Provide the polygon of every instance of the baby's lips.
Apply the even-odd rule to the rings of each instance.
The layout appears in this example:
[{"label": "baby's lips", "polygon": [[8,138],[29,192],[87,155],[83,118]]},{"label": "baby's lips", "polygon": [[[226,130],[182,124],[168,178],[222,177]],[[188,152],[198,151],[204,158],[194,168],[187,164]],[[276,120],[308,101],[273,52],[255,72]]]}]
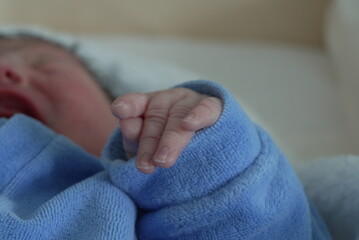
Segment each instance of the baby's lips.
[{"label": "baby's lips", "polygon": [[36,119],[44,123],[45,123],[45,119],[40,112],[32,100],[23,94],[21,92],[9,89],[0,89],[0,116],[8,118],[12,116],[17,113],[21,113]]}]

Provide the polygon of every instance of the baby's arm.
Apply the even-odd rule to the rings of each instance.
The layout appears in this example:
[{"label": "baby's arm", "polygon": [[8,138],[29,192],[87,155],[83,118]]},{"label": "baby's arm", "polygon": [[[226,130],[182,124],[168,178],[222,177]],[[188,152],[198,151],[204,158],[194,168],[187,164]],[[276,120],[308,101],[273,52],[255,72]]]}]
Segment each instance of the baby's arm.
[{"label": "baby's arm", "polygon": [[151,173],[155,170],[157,166],[167,168],[173,165],[183,150],[192,138],[196,131],[209,126],[216,122],[222,110],[222,104],[220,99],[201,94],[185,88],[175,88],[167,90],[159,91],[145,94],[136,92],[127,94],[116,99],[112,105],[112,112],[118,118],[123,135],[123,147],[129,156],[137,155],[136,167],[143,173]]},{"label": "baby's arm", "polygon": [[235,102],[234,98],[222,87],[215,83],[204,81],[184,83],[183,86],[202,94],[207,94],[223,100],[223,108],[220,118],[211,126],[197,132],[179,157],[176,164],[168,169],[160,169],[149,175],[138,172],[134,167],[133,159],[122,161],[123,151],[116,151],[118,145],[121,141],[121,135],[119,131],[114,136],[105,157],[112,161],[106,161],[106,168],[113,183],[123,191],[127,193],[140,209],[136,225],[138,239],[307,239],[330,239],[324,226],[314,210],[310,206],[305,196],[301,185],[290,166],[267,133],[252,122]]}]

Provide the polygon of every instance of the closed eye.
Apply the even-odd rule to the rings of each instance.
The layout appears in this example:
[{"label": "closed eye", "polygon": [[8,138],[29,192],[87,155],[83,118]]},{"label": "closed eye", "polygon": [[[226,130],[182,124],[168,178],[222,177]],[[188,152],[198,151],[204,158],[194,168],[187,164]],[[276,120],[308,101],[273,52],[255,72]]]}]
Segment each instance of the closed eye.
[{"label": "closed eye", "polygon": [[65,72],[67,71],[63,68],[65,68],[73,64],[70,63],[70,62],[64,59],[55,58],[49,57],[40,57],[42,58],[37,58],[36,61],[32,61],[31,66],[34,69],[38,71],[40,71],[47,74],[51,74]]}]

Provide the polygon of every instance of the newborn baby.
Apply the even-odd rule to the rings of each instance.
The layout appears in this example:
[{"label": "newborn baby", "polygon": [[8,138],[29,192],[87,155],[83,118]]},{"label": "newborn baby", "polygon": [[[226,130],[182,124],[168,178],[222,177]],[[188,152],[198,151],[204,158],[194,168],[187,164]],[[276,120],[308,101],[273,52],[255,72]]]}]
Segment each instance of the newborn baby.
[{"label": "newborn baby", "polygon": [[[37,119],[58,133],[66,136],[91,153],[99,156],[110,133],[115,129],[116,121],[109,108],[110,99],[79,59],[69,52],[53,44],[37,39],[10,39],[2,38],[0,42],[0,117],[10,117],[16,113],[22,113]],[[154,166],[168,167],[172,165],[191,138],[195,131],[214,123],[218,117],[221,110],[221,105],[219,99],[207,97],[187,89],[176,88],[168,90],[146,94],[132,93],[121,97],[115,101],[112,108],[114,115],[118,117],[123,130],[125,147],[129,154],[135,154],[139,143],[137,167],[142,171],[148,173],[154,172]]]},{"label": "newborn baby", "polygon": [[266,132],[251,121],[228,91],[217,83],[206,81],[195,81],[184,83],[171,89],[148,93],[129,93],[115,99],[111,106],[111,99],[100,86],[88,67],[79,57],[59,45],[34,37],[3,38],[0,41],[0,149],[0,239],[210,239],[330,239],[329,234],[318,213],[308,200],[298,179],[283,155]]}]

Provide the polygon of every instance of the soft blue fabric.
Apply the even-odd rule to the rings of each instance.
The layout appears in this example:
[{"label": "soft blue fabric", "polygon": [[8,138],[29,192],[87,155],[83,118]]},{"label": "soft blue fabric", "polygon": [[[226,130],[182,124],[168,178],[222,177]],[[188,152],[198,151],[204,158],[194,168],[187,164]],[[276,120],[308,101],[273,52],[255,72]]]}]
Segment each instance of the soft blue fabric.
[{"label": "soft blue fabric", "polygon": [[210,127],[199,131],[173,167],[169,169],[158,169],[153,175],[146,175],[137,171],[134,166],[134,159],[127,160],[121,146],[121,131],[115,131],[104,150],[102,162],[88,154],[65,138],[56,134],[38,122],[22,115],[16,115],[6,122],[0,129],[0,239],[200,239],[330,239],[326,229],[314,208],[309,204],[301,186],[292,169],[266,132],[251,122],[227,91],[217,84],[206,81],[194,81],[180,86],[221,98],[224,103],[223,113],[217,123]]},{"label": "soft blue fabric", "polygon": [[5,118],[0,118],[0,127],[4,124],[6,124],[4,123],[8,120]]},{"label": "soft blue fabric", "polygon": [[76,239],[134,239],[134,224],[136,216],[136,208],[127,195],[117,189],[110,181],[99,160],[86,153],[63,137],[57,135],[36,121],[22,115],[15,115],[0,128],[0,239],[8,240]]}]

